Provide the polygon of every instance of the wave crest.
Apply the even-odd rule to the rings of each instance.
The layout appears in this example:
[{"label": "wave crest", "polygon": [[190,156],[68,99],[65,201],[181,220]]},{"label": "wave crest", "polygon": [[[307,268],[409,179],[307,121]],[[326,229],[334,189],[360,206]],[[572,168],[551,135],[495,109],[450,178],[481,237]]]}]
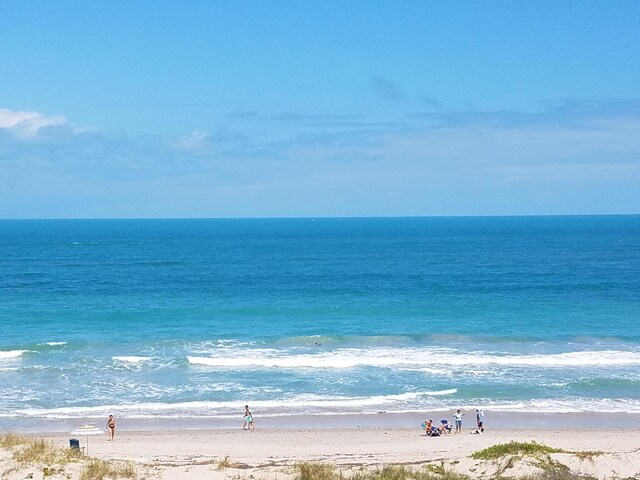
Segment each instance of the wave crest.
[{"label": "wave crest", "polygon": [[211,356],[187,356],[188,364],[212,367],[231,368],[298,368],[341,369],[359,367],[394,367],[422,369],[435,366],[448,367],[483,366],[489,365],[535,367],[596,367],[640,365],[640,352],[609,350],[572,352],[549,354],[494,354],[486,352],[471,353],[432,348],[394,349],[383,348],[379,349],[342,349],[314,354],[291,354],[284,350],[263,349],[241,350],[226,350]]},{"label": "wave crest", "polygon": [[0,360],[7,359],[13,359],[21,357],[24,353],[25,353],[29,350],[12,350],[10,351],[0,351]]}]

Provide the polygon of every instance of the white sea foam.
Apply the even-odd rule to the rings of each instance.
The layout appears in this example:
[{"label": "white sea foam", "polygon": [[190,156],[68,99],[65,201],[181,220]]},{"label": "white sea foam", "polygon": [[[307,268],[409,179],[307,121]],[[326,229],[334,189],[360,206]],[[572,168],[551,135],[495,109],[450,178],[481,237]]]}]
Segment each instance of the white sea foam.
[{"label": "white sea foam", "polygon": [[503,354],[497,355],[490,352],[459,352],[451,349],[421,348],[379,348],[377,349],[341,349],[313,354],[295,354],[284,350],[262,349],[233,349],[216,352],[210,356],[187,356],[188,362],[193,365],[227,368],[291,368],[341,369],[359,367],[375,367],[428,369],[432,370],[442,367],[490,366],[492,365],[532,367],[596,367],[640,365],[640,352],[608,350],[584,351],[549,354]]},{"label": "white sea foam", "polygon": [[12,350],[10,351],[0,351],[0,360],[7,359],[13,359],[21,357],[24,353],[25,353],[29,350]]},{"label": "white sea foam", "polygon": [[244,355],[211,357],[187,357],[190,364],[218,367],[234,367],[297,368],[351,368],[359,366],[366,366],[389,367],[402,364],[401,360],[388,356],[370,356],[352,355],[341,353],[331,354],[327,353],[311,355],[312,354],[284,355],[277,354],[255,355],[249,353]]},{"label": "white sea foam", "polygon": [[43,345],[54,346],[60,346],[68,344],[66,343],[68,342],[60,341],[54,341],[50,342],[44,342],[39,345]]},{"label": "white sea foam", "polygon": [[[410,393],[408,394],[353,398],[309,395],[300,395],[288,398],[258,401],[252,401],[251,406],[262,417],[277,417],[291,415],[338,415],[375,413],[382,410],[388,413],[408,413],[443,412],[458,408],[465,410],[472,410],[480,406],[487,412],[570,413],[610,413],[623,412],[640,414],[640,399],[600,399],[582,398],[560,399],[536,399],[512,402],[500,401],[475,401],[469,404],[452,398],[451,402],[429,401],[428,396],[423,394]],[[170,403],[111,404],[86,407],[67,407],[47,409],[31,408],[1,412],[0,417],[20,417],[62,419],[101,417],[106,412],[113,412],[128,418],[236,418],[246,401],[237,399],[236,401],[201,401]]]},{"label": "white sea foam", "polygon": [[452,395],[456,393],[457,393],[457,389],[453,388],[454,389],[449,389],[438,391],[426,392],[427,395],[435,396],[439,396]]},{"label": "white sea foam", "polygon": [[[511,403],[499,402],[500,401],[489,402],[486,408],[494,411],[515,412],[548,413],[578,413],[589,412],[612,413],[620,412],[635,413],[640,413],[640,400],[627,398],[603,399],[567,398],[569,399],[534,399]],[[472,404],[466,408],[476,408]]]},{"label": "white sea foam", "polygon": [[622,351],[607,350],[603,351],[587,351],[571,352],[556,354],[508,355],[503,356],[485,355],[465,355],[466,358],[456,358],[450,359],[452,363],[460,365],[470,364],[481,365],[495,364],[502,365],[536,366],[551,367],[557,366],[562,367],[607,366],[640,365],[640,352],[630,352]]},{"label": "white sea foam", "polygon": [[113,356],[112,359],[119,362],[126,363],[141,363],[146,362],[151,360],[151,357],[141,356]]},{"label": "white sea foam", "polygon": [[[422,397],[446,395],[456,393],[456,388],[444,391],[424,392],[411,392],[395,395],[384,395],[365,397],[349,397],[327,396],[308,394],[298,395],[288,398],[255,401],[251,403],[252,407],[261,411],[263,416],[271,415],[276,416],[289,413],[309,412],[334,414],[360,412],[371,406],[370,411],[374,411],[379,407],[401,406],[407,404],[413,404]],[[203,415],[236,416],[243,403],[242,399],[237,401],[200,401],[169,403],[144,403],[121,405],[107,405],[88,407],[67,407],[48,409],[38,409],[34,408],[17,410],[17,414],[27,416],[50,418],[72,418],[86,416],[99,415],[106,411],[114,411],[125,413],[133,418],[160,416],[171,414],[178,416],[198,416]]]}]

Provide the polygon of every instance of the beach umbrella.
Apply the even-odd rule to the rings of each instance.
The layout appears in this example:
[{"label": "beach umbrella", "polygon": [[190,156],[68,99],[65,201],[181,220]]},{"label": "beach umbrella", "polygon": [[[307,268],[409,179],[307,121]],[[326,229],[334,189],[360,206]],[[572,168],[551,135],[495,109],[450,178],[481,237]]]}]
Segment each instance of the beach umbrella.
[{"label": "beach umbrella", "polygon": [[78,427],[69,434],[79,436],[83,435],[86,436],[86,452],[89,453],[89,439],[88,441],[89,436],[103,434],[104,432],[94,425],[83,425]]}]

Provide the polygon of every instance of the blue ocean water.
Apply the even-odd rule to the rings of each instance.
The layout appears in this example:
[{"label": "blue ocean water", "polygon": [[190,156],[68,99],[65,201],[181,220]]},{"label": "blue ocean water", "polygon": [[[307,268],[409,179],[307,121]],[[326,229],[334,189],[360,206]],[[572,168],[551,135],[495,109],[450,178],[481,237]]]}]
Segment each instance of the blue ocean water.
[{"label": "blue ocean water", "polygon": [[122,419],[236,419],[248,402],[261,418],[287,415],[433,411],[480,406],[493,411],[576,412],[640,411],[640,216],[546,217],[181,220],[0,220],[0,428],[116,415]]}]

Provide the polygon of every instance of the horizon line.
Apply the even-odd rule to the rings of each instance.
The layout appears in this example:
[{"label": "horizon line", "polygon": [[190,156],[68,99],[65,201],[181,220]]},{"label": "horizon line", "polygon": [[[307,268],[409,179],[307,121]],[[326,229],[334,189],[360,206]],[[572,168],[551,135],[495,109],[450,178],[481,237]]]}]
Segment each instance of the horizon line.
[{"label": "horizon line", "polygon": [[119,220],[117,221],[136,220],[328,220],[351,219],[408,219],[431,218],[519,218],[534,217],[538,218],[543,217],[549,218],[556,217],[607,217],[640,216],[640,213],[593,213],[575,214],[568,213],[564,214],[498,214],[476,215],[364,215],[360,216],[356,215],[334,216],[268,216],[226,217],[224,216],[218,217],[124,217],[6,217],[0,218],[0,221],[108,221]]}]

